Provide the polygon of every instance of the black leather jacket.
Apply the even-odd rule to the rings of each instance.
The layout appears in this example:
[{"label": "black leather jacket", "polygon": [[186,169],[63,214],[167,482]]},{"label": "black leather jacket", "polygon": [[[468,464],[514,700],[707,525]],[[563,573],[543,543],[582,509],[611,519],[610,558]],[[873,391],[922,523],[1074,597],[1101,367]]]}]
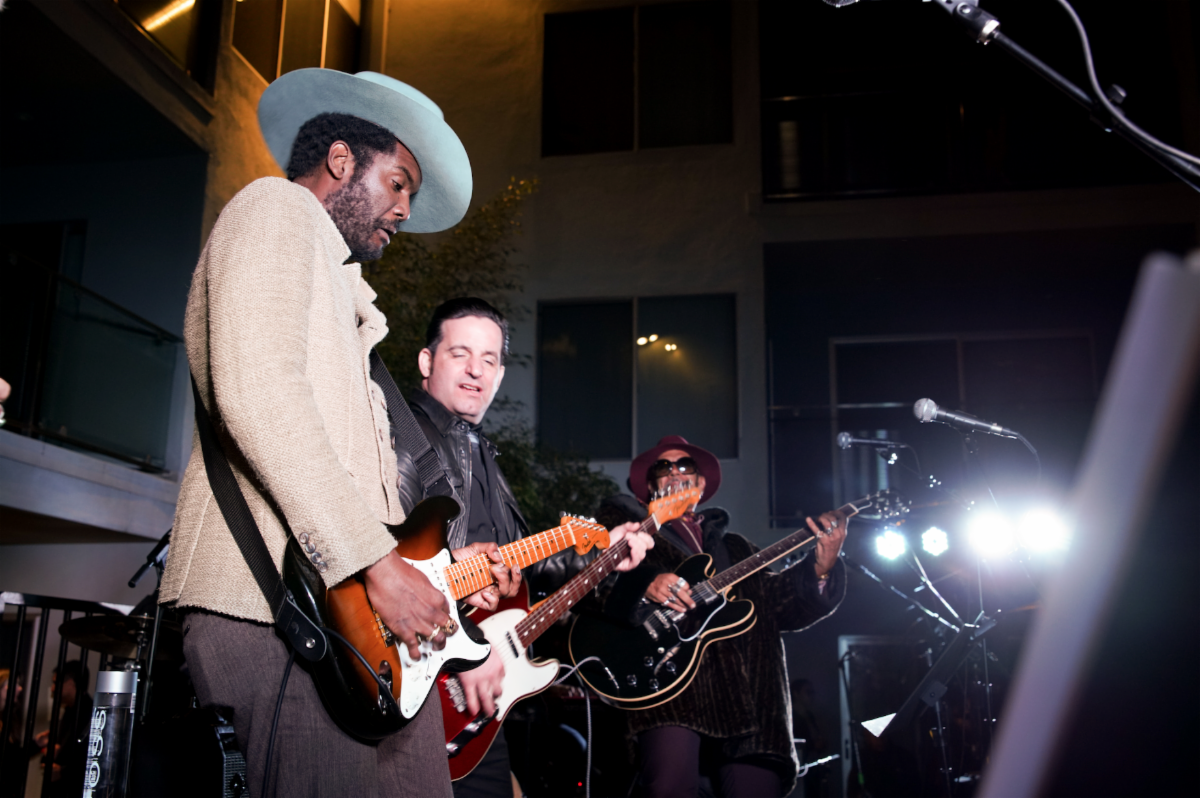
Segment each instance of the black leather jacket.
[{"label": "black leather jacket", "polygon": [[[465,546],[470,520],[470,490],[472,471],[471,447],[469,438],[470,426],[422,389],[417,388],[409,402],[410,408],[441,462],[462,509],[461,514],[451,523],[448,536],[451,551]],[[506,528],[497,530],[497,543],[513,541],[525,536],[529,533],[511,488],[497,467],[496,490],[501,501],[510,511],[502,514]],[[406,513],[421,500],[422,489],[412,457],[397,443],[397,463],[400,476],[399,488],[401,501]],[[479,434],[482,456],[494,460],[499,451],[484,435]]]}]

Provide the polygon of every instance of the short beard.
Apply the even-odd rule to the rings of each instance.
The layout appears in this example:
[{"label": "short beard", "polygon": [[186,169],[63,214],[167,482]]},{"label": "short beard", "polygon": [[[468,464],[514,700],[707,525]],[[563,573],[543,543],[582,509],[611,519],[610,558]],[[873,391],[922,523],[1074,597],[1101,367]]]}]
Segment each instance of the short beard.
[{"label": "short beard", "polygon": [[363,179],[368,169],[355,169],[348,184],[328,195],[324,203],[326,209],[351,251],[350,258],[359,262],[373,261],[381,257],[385,245],[379,243],[375,237],[376,231],[386,225],[379,219],[371,216],[370,199]]}]

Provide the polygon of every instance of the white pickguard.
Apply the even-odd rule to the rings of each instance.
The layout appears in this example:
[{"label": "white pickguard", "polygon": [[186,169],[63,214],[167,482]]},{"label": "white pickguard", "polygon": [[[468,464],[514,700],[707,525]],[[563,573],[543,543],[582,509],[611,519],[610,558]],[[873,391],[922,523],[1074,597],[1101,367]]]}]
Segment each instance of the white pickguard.
[{"label": "white pickguard", "polygon": [[409,655],[407,646],[400,644],[396,646],[402,666],[401,677],[401,689],[398,703],[402,714],[407,719],[411,719],[422,706],[429,692],[434,686],[441,667],[450,659],[482,660],[488,656],[490,648],[487,644],[477,644],[469,638],[462,628],[456,604],[445,578],[445,570],[451,563],[451,556],[448,550],[444,549],[428,560],[403,559],[424,574],[436,588],[446,596],[450,608],[449,613],[455,625],[455,633],[448,635],[445,647],[438,652],[428,640],[419,644],[420,658],[414,662]]},{"label": "white pickguard", "polygon": [[537,664],[531,663],[524,648],[522,648],[515,627],[528,613],[519,609],[511,609],[497,613],[480,622],[479,626],[497,653],[501,656],[505,670],[501,696],[496,699],[497,717],[502,720],[514,703],[527,696],[540,692],[550,686],[558,674],[558,660],[550,660]]}]

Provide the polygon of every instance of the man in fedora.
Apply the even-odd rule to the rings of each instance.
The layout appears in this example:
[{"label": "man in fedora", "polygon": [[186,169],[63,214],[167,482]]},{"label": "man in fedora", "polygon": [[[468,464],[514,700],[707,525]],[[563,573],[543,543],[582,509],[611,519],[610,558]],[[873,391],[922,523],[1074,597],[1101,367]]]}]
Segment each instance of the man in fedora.
[{"label": "man in fedora", "polygon": [[[802,630],[832,613],[845,595],[845,570],[838,556],[846,534],[847,518],[836,510],[806,521],[818,539],[815,550],[781,574],[765,569],[737,584],[736,595],[754,602],[757,622],[745,634],[711,644],[689,687],[677,697],[652,709],[624,712],[630,735],[636,735],[639,767],[636,795],[653,796],[697,796],[702,775],[711,781],[716,795],[764,798],[787,795],[794,784],[799,765],[792,740],[787,670],[780,633]],[[752,555],[758,547],[739,535],[727,533],[729,514],[719,507],[706,507],[662,526],[641,566],[619,577],[603,602],[606,615],[629,622],[643,614],[647,602],[683,612],[695,607],[688,582],[673,571],[689,557],[703,552],[712,556],[717,574]],[[712,499],[721,484],[721,469],[717,456],[679,436],[667,436],[632,461],[628,485],[636,497],[621,496],[606,500],[597,518],[606,525],[643,518],[652,492],[697,487],[703,490],[699,505]]]},{"label": "man in fedora", "polygon": [[[432,101],[405,83],[377,74],[308,69],[288,73],[268,86],[259,103],[259,121],[266,143],[289,179],[260,178],[229,201],[213,229],[194,273],[185,316],[185,343],[193,378],[226,457],[277,569],[290,536],[295,537],[328,587],[358,574],[379,617],[416,658],[420,635],[443,647],[449,606],[445,597],[395,552],[396,542],[385,525],[404,520],[397,484],[397,463],[383,393],[370,377],[368,353],[388,333],[384,316],[373,304],[375,294],[362,278],[359,262],[377,259],[395,232],[433,232],[454,226],[466,213],[472,190],[471,166],[463,146]],[[428,701],[404,729],[376,744],[365,744],[340,729],[325,711],[302,661],[280,692],[288,656],[287,645],[271,626],[272,612],[214,501],[197,435],[180,494],[160,599],[187,610],[183,651],[200,703],[231,708],[239,742],[246,758],[250,793],[256,796],[355,795],[450,796],[438,700]],[[491,606],[511,585],[507,567],[495,565],[497,584],[474,602]]]}]

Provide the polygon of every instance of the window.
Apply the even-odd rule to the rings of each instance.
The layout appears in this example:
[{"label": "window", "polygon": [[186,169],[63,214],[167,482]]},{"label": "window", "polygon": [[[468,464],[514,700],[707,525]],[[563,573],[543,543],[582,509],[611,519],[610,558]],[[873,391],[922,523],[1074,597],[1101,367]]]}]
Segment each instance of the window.
[{"label": "window", "polygon": [[735,295],[719,294],[606,301],[541,303],[539,307],[538,382],[539,435],[541,442],[553,448],[581,453],[592,459],[627,459],[655,444],[663,435],[681,435],[727,459],[738,455],[736,333]]},{"label": "window", "polygon": [[[928,5],[864,3],[847,10],[816,2],[769,0],[760,5],[760,61],[764,199],[776,201],[841,196],[1025,189],[1165,181],[1168,174],[1132,147],[1089,121],[1087,113],[1035,74],[1001,52],[975,44],[948,15]],[[1180,63],[1192,64],[1192,55],[1173,49],[1171,27],[1182,24],[1167,3],[1145,4],[1134,25],[1121,4],[1079,4],[1104,81],[1120,84],[1130,93],[1123,107],[1131,120],[1167,141],[1183,141],[1183,111],[1196,112],[1194,92],[1187,92]],[[997,1],[988,7],[1023,46],[1081,87],[1086,84],[1078,37],[1067,16],[1036,4]]]},{"label": "window", "polygon": [[220,28],[221,0],[114,0],[120,9],[136,23],[161,49],[199,84],[211,91],[215,80],[215,59]]},{"label": "window", "polygon": [[268,81],[296,69],[322,67],[347,72],[357,71],[359,56],[359,30],[362,6],[361,0],[239,0],[235,3],[233,41],[234,48]]},{"label": "window", "polygon": [[565,155],[732,142],[731,4],[720,0],[706,0],[545,15],[542,156]]}]

